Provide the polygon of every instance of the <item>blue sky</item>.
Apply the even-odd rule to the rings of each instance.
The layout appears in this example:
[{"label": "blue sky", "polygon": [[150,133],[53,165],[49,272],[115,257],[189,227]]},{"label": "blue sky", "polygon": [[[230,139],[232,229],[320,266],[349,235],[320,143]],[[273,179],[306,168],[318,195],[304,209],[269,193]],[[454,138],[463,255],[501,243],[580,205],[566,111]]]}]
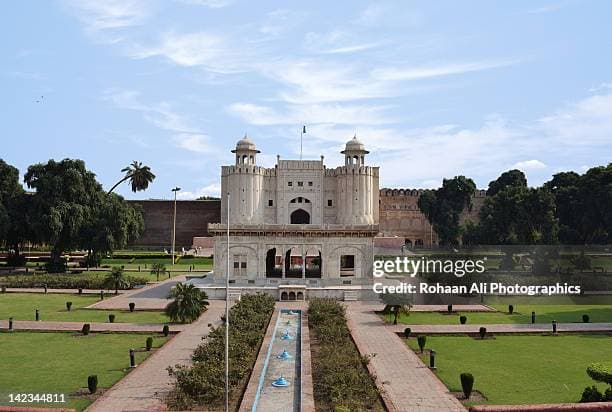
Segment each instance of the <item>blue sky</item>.
[{"label": "blue sky", "polygon": [[218,194],[220,165],[234,162],[230,150],[246,131],[262,152],[259,164],[272,167],[278,153],[283,158],[298,158],[301,123],[307,124],[304,146],[305,159],[325,155],[329,167],[343,163],[339,150],[356,133],[372,152],[367,162],[381,166],[381,187],[437,187],[442,178],[462,174],[472,177],[480,188],[512,166],[524,169],[531,185],[539,185],[556,172],[610,163],[612,155],[612,3],[605,1],[518,1],[276,2],[228,0],[131,0],[117,1],[40,1],[6,2],[1,13],[0,108],[1,157],[24,172],[29,164],[67,157],[83,158],[106,188],[120,178],[120,169],[136,159],[150,165],[158,177],[147,192],[132,194],[126,184],[118,192],[129,198],[170,198],[173,185],[182,186],[181,198]]}]

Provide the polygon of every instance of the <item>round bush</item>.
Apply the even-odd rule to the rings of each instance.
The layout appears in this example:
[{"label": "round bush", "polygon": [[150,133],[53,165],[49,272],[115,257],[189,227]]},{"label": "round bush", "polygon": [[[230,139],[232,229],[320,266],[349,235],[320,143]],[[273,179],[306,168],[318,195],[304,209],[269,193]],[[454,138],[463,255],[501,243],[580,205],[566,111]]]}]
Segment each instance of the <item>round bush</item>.
[{"label": "round bush", "polygon": [[463,315],[459,317],[461,318],[459,319],[461,324],[463,325],[467,323],[467,316]]},{"label": "round bush", "polygon": [[590,318],[588,314],[584,314],[583,313],[582,318],[583,323],[588,323],[590,322]]},{"label": "round bush", "polygon": [[85,323],[87,324],[84,324],[81,331],[83,335],[87,336],[90,333],[91,327],[89,323]]},{"label": "round bush", "polygon": [[150,351],[152,349],[153,343],[153,338],[151,337],[147,337],[146,342],[146,346],[145,346],[147,351]]},{"label": "round bush", "polygon": [[598,363],[594,363],[589,365],[587,369],[587,374],[594,380],[600,382],[605,383],[612,386],[612,366],[609,364]]},{"label": "round bush", "polygon": [[88,376],[88,387],[90,394],[94,394],[97,390],[98,380],[97,375],[92,375]]},{"label": "round bush", "polygon": [[603,396],[596,386],[592,386],[590,387],[586,387],[583,392],[580,401],[581,403],[592,402],[600,402],[603,400]]},{"label": "round bush", "polygon": [[484,339],[486,335],[487,331],[486,327],[480,327],[479,330],[479,334],[481,339]]},{"label": "round bush", "polygon": [[116,315],[114,314],[109,314],[108,317],[109,323],[114,323],[115,321]]},{"label": "round bush", "polygon": [[134,312],[135,308],[135,304],[134,302],[130,302],[129,304],[129,308],[130,312]]},{"label": "round bush", "polygon": [[447,309],[447,310],[450,314],[453,310],[453,306],[452,304],[448,304]]},{"label": "round bush", "polygon": [[169,327],[168,325],[164,325],[162,331],[163,334],[166,338],[169,334]]},{"label": "round bush", "polygon": [[420,335],[422,336],[418,336],[417,340],[421,353],[423,352],[426,344],[426,336]]},{"label": "round bush", "polygon": [[68,301],[70,302],[66,302],[66,305],[67,311],[71,311],[72,303],[73,302]]},{"label": "round bush", "polygon": [[465,399],[469,399],[473,389],[474,379],[473,375],[470,373],[461,373],[460,375],[460,379],[463,393],[465,397]]},{"label": "round bush", "polygon": [[411,333],[411,328],[405,328],[404,330],[404,334],[405,338],[409,338],[409,337]]},{"label": "round bush", "polygon": [[508,307],[508,312],[509,314],[513,314],[514,310],[514,307],[511,303]]}]

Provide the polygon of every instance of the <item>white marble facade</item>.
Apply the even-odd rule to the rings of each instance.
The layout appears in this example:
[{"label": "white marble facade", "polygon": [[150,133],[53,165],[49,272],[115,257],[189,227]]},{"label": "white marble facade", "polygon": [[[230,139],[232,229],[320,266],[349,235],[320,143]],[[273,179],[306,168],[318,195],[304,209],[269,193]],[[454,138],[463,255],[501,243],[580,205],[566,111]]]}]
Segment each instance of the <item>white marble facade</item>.
[{"label": "white marble facade", "polygon": [[372,279],[373,251],[373,238],[378,233],[379,199],[379,168],[365,165],[367,152],[364,146],[356,137],[347,142],[344,152],[346,165],[330,169],[325,167],[323,155],[319,160],[283,160],[278,157],[274,169],[257,166],[258,150],[252,140],[245,136],[235,145],[235,165],[222,166],[221,187],[222,195],[220,224],[209,224],[209,232],[215,236],[213,277],[216,283],[225,278],[227,263],[227,203],[229,198],[230,254],[230,281],[236,287],[255,288],[259,287],[272,288],[284,285],[305,285],[307,291],[328,287],[333,288],[370,284]]}]

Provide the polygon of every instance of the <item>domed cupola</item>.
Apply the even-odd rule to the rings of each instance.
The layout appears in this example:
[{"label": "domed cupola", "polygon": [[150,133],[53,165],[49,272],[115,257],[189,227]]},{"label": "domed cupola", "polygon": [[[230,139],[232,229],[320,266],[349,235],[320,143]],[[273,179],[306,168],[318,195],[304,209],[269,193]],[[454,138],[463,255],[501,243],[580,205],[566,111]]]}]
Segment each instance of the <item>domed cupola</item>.
[{"label": "domed cupola", "polygon": [[355,135],[352,139],[347,142],[345,148],[341,153],[345,155],[345,165],[352,165],[363,166],[365,163],[365,155],[369,153],[369,151],[365,150],[365,146]]},{"label": "domed cupola", "polygon": [[236,165],[256,165],[256,154],[261,152],[256,148],[255,143],[246,135],[236,143],[236,148],[231,152],[236,154]]}]

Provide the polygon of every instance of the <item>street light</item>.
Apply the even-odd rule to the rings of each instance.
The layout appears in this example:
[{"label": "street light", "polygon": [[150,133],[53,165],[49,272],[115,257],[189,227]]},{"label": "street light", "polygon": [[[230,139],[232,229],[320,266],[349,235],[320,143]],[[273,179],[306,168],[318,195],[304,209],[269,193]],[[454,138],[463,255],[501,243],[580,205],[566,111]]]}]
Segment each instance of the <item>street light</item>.
[{"label": "street light", "polygon": [[174,203],[173,224],[173,228],[172,249],[172,253],[171,251],[172,259],[172,265],[176,264],[175,263],[175,253],[176,231],[176,218],[177,196],[177,192],[181,190],[181,188],[180,187],[176,187],[172,189],[172,192],[174,192]]}]

